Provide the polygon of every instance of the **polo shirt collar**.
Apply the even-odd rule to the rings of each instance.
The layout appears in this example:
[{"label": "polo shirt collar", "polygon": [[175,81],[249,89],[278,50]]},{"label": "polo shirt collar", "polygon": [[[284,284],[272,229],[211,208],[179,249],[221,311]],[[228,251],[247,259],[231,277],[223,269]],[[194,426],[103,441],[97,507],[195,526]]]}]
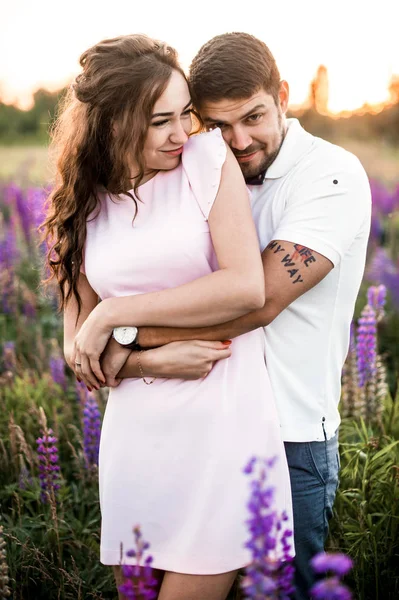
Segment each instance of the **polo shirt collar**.
[{"label": "polo shirt collar", "polygon": [[286,175],[301,159],[310,149],[314,142],[314,137],[303,129],[298,120],[294,118],[290,118],[286,120],[287,124],[287,131],[278,155],[274,161],[267,170],[265,176],[265,180],[270,179],[277,179]]}]

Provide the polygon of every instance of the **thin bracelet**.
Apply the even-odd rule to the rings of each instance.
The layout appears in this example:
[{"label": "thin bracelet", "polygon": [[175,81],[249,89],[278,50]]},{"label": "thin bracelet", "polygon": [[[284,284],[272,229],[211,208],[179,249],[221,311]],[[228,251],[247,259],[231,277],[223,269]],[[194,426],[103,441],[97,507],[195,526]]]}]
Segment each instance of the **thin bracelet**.
[{"label": "thin bracelet", "polygon": [[143,350],[139,350],[141,351],[137,352],[137,361],[139,368],[140,374],[142,379],[146,385],[151,385],[157,378],[158,377],[154,377],[151,381],[147,381],[145,378],[141,362],[140,357],[140,355],[145,351]]}]

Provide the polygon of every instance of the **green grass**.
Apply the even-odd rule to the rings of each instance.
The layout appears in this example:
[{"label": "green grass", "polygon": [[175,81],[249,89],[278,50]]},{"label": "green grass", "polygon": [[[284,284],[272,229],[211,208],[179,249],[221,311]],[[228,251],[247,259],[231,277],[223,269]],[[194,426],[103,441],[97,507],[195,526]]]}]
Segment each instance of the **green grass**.
[{"label": "green grass", "polygon": [[23,186],[34,185],[42,185],[50,181],[52,177],[52,173],[48,158],[48,150],[46,146],[34,145],[36,146],[0,146],[0,180],[7,182],[11,181]]}]

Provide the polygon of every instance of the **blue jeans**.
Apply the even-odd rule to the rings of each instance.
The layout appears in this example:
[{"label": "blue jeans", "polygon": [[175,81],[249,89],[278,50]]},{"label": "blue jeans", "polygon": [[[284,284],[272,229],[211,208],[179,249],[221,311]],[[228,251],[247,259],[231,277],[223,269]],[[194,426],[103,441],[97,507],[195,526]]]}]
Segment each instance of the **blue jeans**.
[{"label": "blue jeans", "polygon": [[338,485],[339,468],[338,435],[327,441],[297,442],[285,442],[285,448],[289,467],[293,502],[294,526],[294,536],[296,552],[295,563],[295,581],[296,591],[293,597],[297,600],[306,600],[310,598],[309,590],[315,580],[309,561],[316,554],[324,550],[324,545],[328,532],[328,522],[332,515],[332,509]]}]

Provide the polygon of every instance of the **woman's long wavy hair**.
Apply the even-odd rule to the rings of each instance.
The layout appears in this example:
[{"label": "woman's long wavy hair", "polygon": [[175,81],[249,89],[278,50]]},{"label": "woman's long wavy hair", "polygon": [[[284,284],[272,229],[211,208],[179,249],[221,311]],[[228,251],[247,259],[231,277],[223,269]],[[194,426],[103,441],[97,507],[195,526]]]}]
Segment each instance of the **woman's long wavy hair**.
[{"label": "woman's long wavy hair", "polygon": [[[129,193],[132,188],[136,196],[145,171],[143,149],[154,105],[165,89],[174,69],[185,75],[178,62],[177,52],[166,44],[152,39],[144,35],[128,35],[102,41],[84,52],[80,58],[82,72],[68,91],[53,129],[51,148],[56,151],[57,171],[55,185],[48,199],[46,218],[42,225],[43,236],[47,243],[47,261],[51,276],[43,283],[48,283],[55,278],[60,290],[60,310],[64,309],[69,300],[75,295],[80,315],[81,301],[77,287],[86,235],[86,222],[90,214],[100,209],[98,193],[102,189],[114,195]],[[138,173],[131,174],[132,158],[138,167]],[[137,200],[130,194],[135,204],[137,214]]]}]

